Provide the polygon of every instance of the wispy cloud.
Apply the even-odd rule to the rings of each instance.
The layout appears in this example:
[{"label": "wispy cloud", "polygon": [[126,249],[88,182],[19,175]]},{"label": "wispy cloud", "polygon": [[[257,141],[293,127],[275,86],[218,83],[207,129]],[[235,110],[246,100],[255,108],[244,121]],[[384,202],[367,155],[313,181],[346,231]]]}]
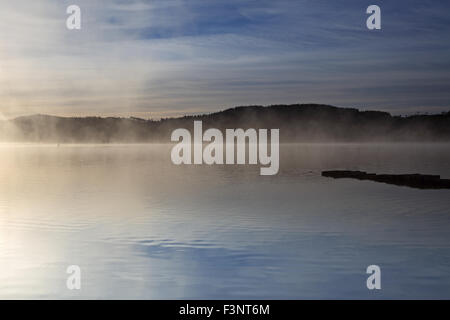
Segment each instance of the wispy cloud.
[{"label": "wispy cloud", "polygon": [[[17,0],[0,4],[0,107],[2,113],[11,116],[27,113],[129,115],[152,116],[211,111],[235,105],[307,102],[317,102],[406,112],[419,109],[437,110],[449,107],[450,89],[450,26],[446,13],[450,8],[450,4],[442,1],[381,1],[383,29],[375,33],[365,29],[365,8],[371,3],[364,1],[250,0],[160,0],[156,1],[134,0],[95,1],[81,0],[62,1],[42,0],[33,1]],[[65,28],[66,6],[76,3],[82,10],[82,31],[70,31]]]}]

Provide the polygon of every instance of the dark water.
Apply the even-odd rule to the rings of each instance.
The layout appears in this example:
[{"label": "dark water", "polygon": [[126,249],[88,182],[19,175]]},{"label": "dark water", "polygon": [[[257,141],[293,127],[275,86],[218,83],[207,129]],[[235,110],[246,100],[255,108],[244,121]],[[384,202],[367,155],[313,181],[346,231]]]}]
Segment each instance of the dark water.
[{"label": "dark water", "polygon": [[[288,298],[450,298],[450,190],[420,190],[372,182],[346,179],[335,180],[319,176],[322,170],[335,169],[363,170],[379,173],[417,173],[438,174],[450,179],[450,145],[307,145],[282,145],[278,176],[259,176],[259,166],[175,166],[170,162],[170,146],[146,145],[102,146],[0,145],[0,298],[224,298]],[[366,288],[366,267],[373,264],[381,266],[382,290],[370,291]],[[82,269],[82,289],[71,291],[66,288],[66,267],[77,264]]]}]

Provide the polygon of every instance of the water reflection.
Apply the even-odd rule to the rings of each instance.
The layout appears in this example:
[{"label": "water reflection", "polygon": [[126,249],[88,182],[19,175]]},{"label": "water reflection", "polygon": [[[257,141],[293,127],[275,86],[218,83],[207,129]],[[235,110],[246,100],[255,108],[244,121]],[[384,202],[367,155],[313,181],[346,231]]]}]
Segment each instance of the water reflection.
[{"label": "water reflection", "polygon": [[[281,164],[279,176],[261,178],[258,167],[222,166],[173,166],[170,160],[170,149],[166,146],[64,146],[2,145],[0,149],[0,298],[330,298],[450,298],[449,190],[417,190],[363,181],[332,181],[319,175],[325,169],[345,169],[390,172],[420,172],[450,177],[450,152],[447,145],[400,145],[288,145],[281,148]],[[383,274],[383,289],[375,294],[365,288],[365,268],[371,264],[381,265]],[[76,264],[82,268],[82,291],[68,291],[65,285],[67,265]]]}]

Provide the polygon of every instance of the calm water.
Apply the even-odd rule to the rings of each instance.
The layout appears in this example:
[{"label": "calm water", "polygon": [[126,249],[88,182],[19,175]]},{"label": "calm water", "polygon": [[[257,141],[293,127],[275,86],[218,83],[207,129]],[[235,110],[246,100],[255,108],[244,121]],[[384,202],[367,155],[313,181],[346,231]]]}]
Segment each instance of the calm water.
[{"label": "calm water", "polygon": [[[365,181],[322,178],[320,172],[327,169],[356,169],[384,173],[428,173],[450,178],[450,145],[336,145],[283,145],[281,151],[279,175],[270,177],[259,175],[259,166],[175,166],[170,162],[170,146],[146,145],[100,146],[0,145],[0,298],[144,298],[148,299],[181,298],[289,298],[450,298],[450,190],[420,190]],[[374,292],[366,289],[366,266],[378,264],[382,272],[382,290]],[[71,291],[66,288],[66,267],[79,264],[82,271],[82,289]]]}]

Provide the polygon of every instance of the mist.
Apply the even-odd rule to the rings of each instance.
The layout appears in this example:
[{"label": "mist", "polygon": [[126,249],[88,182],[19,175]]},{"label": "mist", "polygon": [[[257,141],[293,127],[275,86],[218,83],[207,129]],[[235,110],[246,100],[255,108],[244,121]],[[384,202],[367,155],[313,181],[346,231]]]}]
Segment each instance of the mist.
[{"label": "mist", "polygon": [[280,143],[312,142],[450,142],[450,112],[430,115],[393,116],[387,112],[375,111],[363,111],[353,108],[340,108],[326,105],[298,104],[293,105],[253,106],[237,107],[214,113],[174,118],[165,118],[157,120],[136,118],[102,117],[61,117],[46,115],[31,115],[0,121],[0,141],[7,142],[62,143],[171,143],[170,136],[174,129],[183,128],[192,131],[194,120],[201,120],[205,129],[216,128],[225,132],[225,129],[280,129]]}]

